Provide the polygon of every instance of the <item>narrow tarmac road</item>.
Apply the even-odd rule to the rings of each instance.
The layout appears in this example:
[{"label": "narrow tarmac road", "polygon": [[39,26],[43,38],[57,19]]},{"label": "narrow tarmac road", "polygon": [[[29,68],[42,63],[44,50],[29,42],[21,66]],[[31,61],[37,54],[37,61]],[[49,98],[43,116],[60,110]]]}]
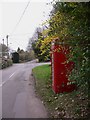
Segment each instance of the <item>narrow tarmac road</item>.
[{"label": "narrow tarmac road", "polygon": [[35,93],[34,82],[34,80],[32,74],[32,68],[39,65],[47,64],[49,63],[36,63],[36,61],[34,60],[32,61],[27,63],[21,64],[15,64],[11,67],[7,68],[3,70],[2,71],[2,84],[0,84],[0,89],[2,86],[2,118],[48,118],[47,112],[44,106],[39,98],[38,99]]}]

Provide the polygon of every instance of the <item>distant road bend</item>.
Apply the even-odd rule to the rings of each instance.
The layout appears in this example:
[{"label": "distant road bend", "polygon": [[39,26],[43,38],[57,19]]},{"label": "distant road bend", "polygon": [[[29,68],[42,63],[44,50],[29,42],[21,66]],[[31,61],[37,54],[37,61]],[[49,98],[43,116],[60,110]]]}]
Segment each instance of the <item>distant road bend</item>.
[{"label": "distant road bend", "polygon": [[2,83],[0,83],[0,90],[2,86],[2,118],[47,118],[47,114],[46,110],[44,106],[40,100],[40,99],[36,97],[34,87],[34,82],[33,78],[31,74],[32,72],[32,68],[35,68],[33,67],[45,64],[50,64],[48,63],[36,63],[36,60],[32,60],[34,61],[26,62],[28,63],[15,64],[12,66],[8,68],[1,70],[0,71],[1,73],[2,71]]}]

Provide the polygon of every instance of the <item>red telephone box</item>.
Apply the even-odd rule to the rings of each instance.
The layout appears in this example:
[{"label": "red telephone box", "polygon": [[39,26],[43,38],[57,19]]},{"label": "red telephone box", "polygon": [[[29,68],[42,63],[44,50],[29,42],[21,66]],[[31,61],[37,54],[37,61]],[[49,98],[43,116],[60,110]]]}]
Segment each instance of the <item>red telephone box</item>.
[{"label": "red telephone box", "polygon": [[69,76],[71,72],[74,67],[74,62],[70,61],[72,62],[67,62],[68,60],[67,56],[69,53],[70,52],[69,49],[68,45],[62,44],[58,42],[58,39],[55,39],[52,43],[51,52],[52,50],[51,57],[51,64],[52,68],[51,66],[52,74],[52,87],[54,92],[56,93],[65,92],[69,92],[73,91],[76,87],[76,86],[75,84],[71,84],[71,81],[67,78],[70,78],[67,76]]}]

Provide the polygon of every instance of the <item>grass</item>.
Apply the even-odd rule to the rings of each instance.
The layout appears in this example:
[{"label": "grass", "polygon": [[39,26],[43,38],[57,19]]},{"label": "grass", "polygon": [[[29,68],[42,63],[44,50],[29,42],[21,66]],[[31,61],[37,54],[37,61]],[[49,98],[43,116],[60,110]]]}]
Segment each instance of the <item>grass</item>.
[{"label": "grass", "polygon": [[[49,65],[42,65],[44,66],[39,66],[33,69],[33,73],[36,80],[36,87],[37,91],[41,94],[40,95],[44,97],[45,96],[47,96],[43,99],[47,99],[47,97],[48,97],[52,94],[53,94],[52,90],[48,88],[50,87],[51,89],[51,85],[50,74],[51,73]],[[44,91],[47,90],[48,90],[48,92]],[[43,91],[43,92],[42,93],[42,91]]]},{"label": "grass", "polygon": [[[33,74],[35,78],[36,82],[36,92],[39,96],[46,107],[48,112],[49,117],[52,118],[87,118],[88,114],[87,115],[88,111],[88,96],[87,92],[89,90],[85,87],[81,87],[76,91],[74,91],[70,93],[65,93],[55,94],[52,90],[52,85],[51,87],[52,82],[50,78],[51,78],[51,69],[49,65],[44,65],[36,67],[33,70]],[[89,107],[90,109],[90,106]]]}]

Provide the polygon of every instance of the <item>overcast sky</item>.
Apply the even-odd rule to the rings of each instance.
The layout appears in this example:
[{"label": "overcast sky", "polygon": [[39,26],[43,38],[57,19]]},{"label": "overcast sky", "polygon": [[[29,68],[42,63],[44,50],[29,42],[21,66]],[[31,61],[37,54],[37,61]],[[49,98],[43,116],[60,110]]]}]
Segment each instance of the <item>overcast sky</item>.
[{"label": "overcast sky", "polygon": [[27,46],[29,38],[32,37],[33,34],[36,28],[37,27],[48,18],[48,16],[52,8],[52,6],[50,5],[45,4],[49,2],[53,0],[30,0],[29,6],[27,8],[24,15],[21,20],[17,27],[16,26],[16,30],[15,27],[19,20],[22,14],[25,9],[26,5],[27,7],[28,0],[12,0],[12,2],[9,0],[3,0],[3,2],[0,2],[0,22],[1,20],[0,25],[1,26],[0,28],[3,28],[0,31],[0,43],[2,43],[2,41],[3,37],[6,44],[6,35],[9,35],[9,47],[10,47],[16,51],[19,46],[20,48],[25,50]]}]

